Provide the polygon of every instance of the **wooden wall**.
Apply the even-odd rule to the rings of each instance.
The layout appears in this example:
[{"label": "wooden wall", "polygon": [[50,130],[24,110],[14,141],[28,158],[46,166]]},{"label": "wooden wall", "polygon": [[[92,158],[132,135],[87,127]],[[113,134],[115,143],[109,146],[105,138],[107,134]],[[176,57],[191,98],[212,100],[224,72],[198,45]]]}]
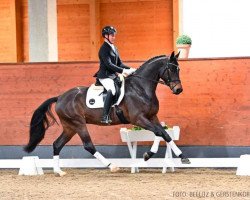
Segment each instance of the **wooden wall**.
[{"label": "wooden wall", "polygon": [[15,4],[15,0],[3,0],[5,1],[0,1],[0,48],[0,58],[1,62],[16,62],[17,60],[17,38],[16,31],[17,33],[16,24],[16,15],[15,8],[16,10]]},{"label": "wooden wall", "polygon": [[145,59],[151,56],[167,53],[173,49],[173,6],[172,0],[152,0],[148,1],[128,0],[120,1],[122,0],[106,0],[90,1],[84,0],[80,1],[76,0],[58,0],[58,27],[59,61],[98,60],[98,50],[102,42],[101,35],[101,28],[107,25],[112,25],[117,28],[118,32],[116,45],[118,46],[122,58],[128,60],[136,60]]},{"label": "wooden wall", "polygon": [[58,49],[59,61],[69,61],[86,60],[90,60],[90,14],[89,4],[87,3],[77,4],[77,1],[70,1],[58,0],[57,6],[58,14],[57,12],[58,18]]},{"label": "wooden wall", "polygon": [[28,42],[28,0],[2,0],[0,3],[0,58],[0,62],[25,62],[29,61],[28,54],[29,49]]},{"label": "wooden wall", "polygon": [[108,24],[112,24],[113,26],[117,27],[118,31],[117,38],[117,45],[119,48],[120,53],[124,59],[129,60],[147,59],[149,57],[156,55],[166,54],[172,50],[173,50],[173,19],[172,0],[138,1],[114,1],[102,0],[100,8],[100,23],[102,27]]},{"label": "wooden wall", "polygon": [[[178,12],[173,12],[173,9],[177,10],[178,4],[177,0],[57,0],[58,34],[58,49],[59,61],[97,61],[99,48],[102,42],[101,33],[102,27],[106,25],[112,25],[116,27],[118,31],[116,45],[118,46],[122,59],[127,60],[142,60],[155,55],[164,54],[173,50],[175,37],[178,32],[177,26],[178,22],[177,16]],[[29,40],[28,17],[28,0],[2,0],[0,3],[0,41],[2,45],[0,47],[0,62],[29,62]]]},{"label": "wooden wall", "polygon": [[[159,85],[156,92],[160,102],[160,109],[159,118],[170,126],[177,125],[181,126],[181,137],[178,144],[183,145],[215,145],[250,146],[249,130],[250,126],[250,95],[249,91],[250,79],[250,58],[235,59],[210,59],[186,60],[180,61],[181,71],[181,78],[184,89],[183,93],[177,96],[173,95],[167,87]],[[49,63],[27,64],[0,64],[0,82],[5,84],[0,84],[0,125],[1,129],[0,140],[0,145],[24,145],[28,139],[28,128],[30,119],[33,112],[43,101],[50,97],[59,95],[70,88],[81,85],[89,85],[95,80],[92,76],[98,67],[98,62],[72,62],[68,63]],[[89,130],[95,144],[104,145],[122,145],[119,133],[119,128],[125,126],[117,126],[103,127],[90,125]],[[46,144],[50,145],[59,135],[62,128],[55,125],[49,129],[42,144]],[[69,144],[81,144],[80,139],[76,135]],[[142,62],[128,62],[129,65],[136,67],[142,64]]]}]

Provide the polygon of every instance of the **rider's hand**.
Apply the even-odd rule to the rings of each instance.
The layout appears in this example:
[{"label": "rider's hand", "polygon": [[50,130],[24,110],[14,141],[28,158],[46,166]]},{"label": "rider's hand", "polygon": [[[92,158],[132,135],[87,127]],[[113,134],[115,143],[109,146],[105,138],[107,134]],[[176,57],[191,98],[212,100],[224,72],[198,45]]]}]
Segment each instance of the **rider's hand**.
[{"label": "rider's hand", "polygon": [[123,69],[122,75],[125,77],[126,77],[133,73],[136,69],[132,68],[128,69]]},{"label": "rider's hand", "polygon": [[134,71],[132,73],[136,71],[138,69],[133,68],[130,68],[130,70]]}]

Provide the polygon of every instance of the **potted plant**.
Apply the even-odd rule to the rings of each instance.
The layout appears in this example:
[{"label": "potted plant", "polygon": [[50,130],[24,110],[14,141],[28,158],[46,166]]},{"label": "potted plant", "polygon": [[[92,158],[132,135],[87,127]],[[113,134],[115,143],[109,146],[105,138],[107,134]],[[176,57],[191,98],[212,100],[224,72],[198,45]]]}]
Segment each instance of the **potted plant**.
[{"label": "potted plant", "polygon": [[177,38],[176,43],[177,46],[179,52],[180,50],[180,54],[179,58],[188,58],[189,52],[192,42],[191,38],[187,35],[181,35]]}]

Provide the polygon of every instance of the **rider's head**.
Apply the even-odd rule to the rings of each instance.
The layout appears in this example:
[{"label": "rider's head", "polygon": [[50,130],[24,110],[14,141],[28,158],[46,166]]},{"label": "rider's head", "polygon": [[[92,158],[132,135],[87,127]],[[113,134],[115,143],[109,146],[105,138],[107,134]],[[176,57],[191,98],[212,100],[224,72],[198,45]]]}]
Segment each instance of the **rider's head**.
[{"label": "rider's head", "polygon": [[115,35],[117,32],[115,28],[111,26],[105,26],[102,30],[102,37],[106,39],[112,44],[114,43],[115,39]]}]

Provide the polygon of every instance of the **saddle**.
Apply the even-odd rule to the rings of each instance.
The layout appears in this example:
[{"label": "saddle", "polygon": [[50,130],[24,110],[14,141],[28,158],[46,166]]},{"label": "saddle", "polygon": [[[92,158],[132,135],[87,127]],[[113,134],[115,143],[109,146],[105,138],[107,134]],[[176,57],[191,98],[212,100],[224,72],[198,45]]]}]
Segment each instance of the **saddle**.
[{"label": "saddle", "polygon": [[[97,79],[96,83],[92,84],[87,91],[86,102],[87,107],[92,108],[102,108],[104,107],[104,103],[106,96],[107,92],[98,79]],[[118,76],[118,77],[114,79],[115,86],[116,90],[116,96],[115,96],[112,104],[115,105],[119,105],[122,100],[124,96],[125,90],[125,84],[124,77],[121,75]]]}]

